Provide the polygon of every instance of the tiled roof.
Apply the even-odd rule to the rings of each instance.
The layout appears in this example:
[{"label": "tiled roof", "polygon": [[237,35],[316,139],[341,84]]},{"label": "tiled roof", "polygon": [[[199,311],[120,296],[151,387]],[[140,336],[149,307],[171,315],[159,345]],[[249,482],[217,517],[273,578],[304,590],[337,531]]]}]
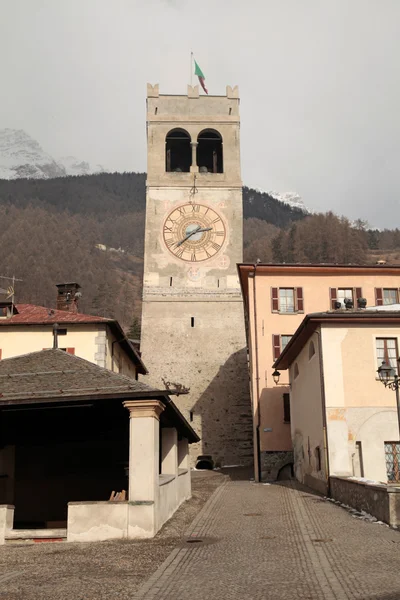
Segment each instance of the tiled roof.
[{"label": "tiled roof", "polygon": [[160,419],[166,419],[169,428],[172,424],[190,443],[199,442],[199,437],[169,397],[168,390],[158,390],[128,377],[115,373],[76,356],[68,354],[60,349],[50,349],[11,358],[0,360],[0,408],[17,404],[22,405],[64,402],[68,405],[72,402],[83,401],[111,400],[120,401],[126,400],[157,399],[163,403],[165,409]]},{"label": "tiled roof", "polygon": [[4,401],[46,398],[59,399],[80,396],[128,393],[157,392],[154,388],[123,375],[108,370],[58,349],[50,349],[11,358],[0,360],[0,405]]},{"label": "tiled roof", "polygon": [[0,319],[0,325],[7,326],[17,324],[42,324],[65,323],[102,323],[113,322],[112,319],[96,316],[59,310],[38,306],[31,304],[16,304],[16,308],[18,313],[9,318],[4,319]]}]

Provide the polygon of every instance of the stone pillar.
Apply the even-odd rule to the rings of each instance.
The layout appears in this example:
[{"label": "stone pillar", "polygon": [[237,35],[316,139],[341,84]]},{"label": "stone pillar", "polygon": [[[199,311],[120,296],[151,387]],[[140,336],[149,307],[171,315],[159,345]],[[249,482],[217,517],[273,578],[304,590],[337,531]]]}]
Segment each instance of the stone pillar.
[{"label": "stone pillar", "polygon": [[197,154],[196,156],[198,143],[196,142],[191,142],[192,154],[192,163],[190,168],[190,172],[193,173],[197,173],[199,172],[199,168],[197,164]]},{"label": "stone pillar", "polygon": [[153,537],[157,531],[159,496],[159,439],[160,427],[159,418],[165,406],[157,400],[124,401],[124,405],[130,412],[130,434],[128,520],[127,535],[128,539]]},{"label": "stone pillar", "polygon": [[158,486],[159,468],[159,418],[165,406],[157,400],[124,401],[124,406],[130,411],[130,440],[129,463],[129,501],[138,502],[154,502]]},{"label": "stone pillar", "polygon": [[179,440],[178,447],[178,468],[181,469],[189,469],[189,449],[188,440],[185,438],[181,438],[183,439]]},{"label": "stone pillar", "polygon": [[177,476],[178,472],[178,445],[177,430],[174,428],[161,428],[161,457],[162,455],[161,474],[172,475]]},{"label": "stone pillar", "polygon": [[5,542],[5,534],[13,528],[14,514],[14,506],[10,505],[0,505],[0,545],[3,545]]}]

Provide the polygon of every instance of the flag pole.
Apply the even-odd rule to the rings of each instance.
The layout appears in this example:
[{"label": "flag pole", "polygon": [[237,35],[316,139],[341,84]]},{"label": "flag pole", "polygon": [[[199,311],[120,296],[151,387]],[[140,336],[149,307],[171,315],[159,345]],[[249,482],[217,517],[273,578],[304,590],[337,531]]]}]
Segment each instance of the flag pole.
[{"label": "flag pole", "polygon": [[191,52],[190,65],[190,84],[192,88],[192,84],[193,68],[193,52]]}]

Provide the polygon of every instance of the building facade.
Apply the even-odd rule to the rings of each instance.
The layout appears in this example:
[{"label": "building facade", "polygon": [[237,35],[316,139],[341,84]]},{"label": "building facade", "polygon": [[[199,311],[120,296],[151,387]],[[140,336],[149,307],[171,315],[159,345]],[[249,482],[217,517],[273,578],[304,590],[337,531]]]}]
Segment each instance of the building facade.
[{"label": "building facade", "polygon": [[227,87],[226,96],[199,96],[198,86],[189,88],[186,96],[160,95],[158,86],[148,85],[147,102],[147,130],[148,152],[143,301],[141,348],[144,361],[149,361],[149,379],[153,385],[160,386],[166,381],[182,384],[190,389],[190,393],[177,399],[178,406],[200,436],[200,443],[191,445],[192,464],[196,464],[199,456],[205,455],[217,465],[252,464],[252,431],[247,369],[247,358],[242,301],[235,263],[242,261],[242,185],[240,167],[240,130],[238,89]]},{"label": "building facade", "polygon": [[[296,265],[240,264],[238,268],[244,301],[249,352],[250,380],[253,415],[253,432],[256,479],[275,479],[286,465],[293,463],[293,448],[287,408],[289,403],[289,385],[274,385],[272,364],[279,356],[307,313],[330,310],[339,305],[343,307],[350,302],[356,307],[359,299],[365,298],[367,306],[387,305],[399,300],[400,266]],[[288,383],[287,375],[282,373],[281,383]]]},{"label": "building facade", "polygon": [[304,320],[274,366],[279,370],[288,370],[290,383],[291,433],[294,452],[294,471],[298,480],[315,489],[327,494],[328,476],[364,478],[379,483],[400,483],[400,446],[399,425],[394,391],[383,386],[377,371],[383,361],[391,365],[397,375],[399,370],[400,314],[398,305],[394,311],[340,309],[323,313],[310,314]]},{"label": "building facade", "polygon": [[[76,300],[73,294],[76,284],[64,284],[58,286],[57,309],[53,309],[29,304],[13,304],[8,301],[0,302],[0,360],[50,348],[57,347],[107,369],[137,379],[138,375],[148,373],[137,351],[127,338],[118,322],[112,319],[79,313]],[[71,293],[65,290],[65,285],[70,286]]]}]

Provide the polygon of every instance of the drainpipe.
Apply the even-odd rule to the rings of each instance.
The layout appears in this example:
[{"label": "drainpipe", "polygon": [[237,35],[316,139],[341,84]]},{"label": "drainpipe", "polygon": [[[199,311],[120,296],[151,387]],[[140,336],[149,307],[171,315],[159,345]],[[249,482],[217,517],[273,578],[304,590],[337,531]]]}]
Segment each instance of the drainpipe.
[{"label": "drainpipe", "polygon": [[259,382],[260,378],[259,375],[258,352],[258,341],[257,318],[256,286],[256,275],[257,263],[254,264],[253,279],[253,291],[254,313],[254,326],[255,334],[254,338],[255,354],[256,380],[256,412],[257,416],[256,431],[256,460],[257,462],[255,472],[255,482],[261,482],[260,447],[260,391]]},{"label": "drainpipe", "polygon": [[58,347],[58,323],[54,323],[53,326],[53,349],[57,349]]},{"label": "drainpipe", "polygon": [[321,392],[323,419],[324,450],[325,471],[327,482],[327,495],[330,496],[330,483],[329,476],[330,472],[329,459],[329,451],[327,433],[326,401],[325,394],[325,388],[323,366],[323,358],[321,332],[316,331],[318,338],[320,369],[320,380]]}]

